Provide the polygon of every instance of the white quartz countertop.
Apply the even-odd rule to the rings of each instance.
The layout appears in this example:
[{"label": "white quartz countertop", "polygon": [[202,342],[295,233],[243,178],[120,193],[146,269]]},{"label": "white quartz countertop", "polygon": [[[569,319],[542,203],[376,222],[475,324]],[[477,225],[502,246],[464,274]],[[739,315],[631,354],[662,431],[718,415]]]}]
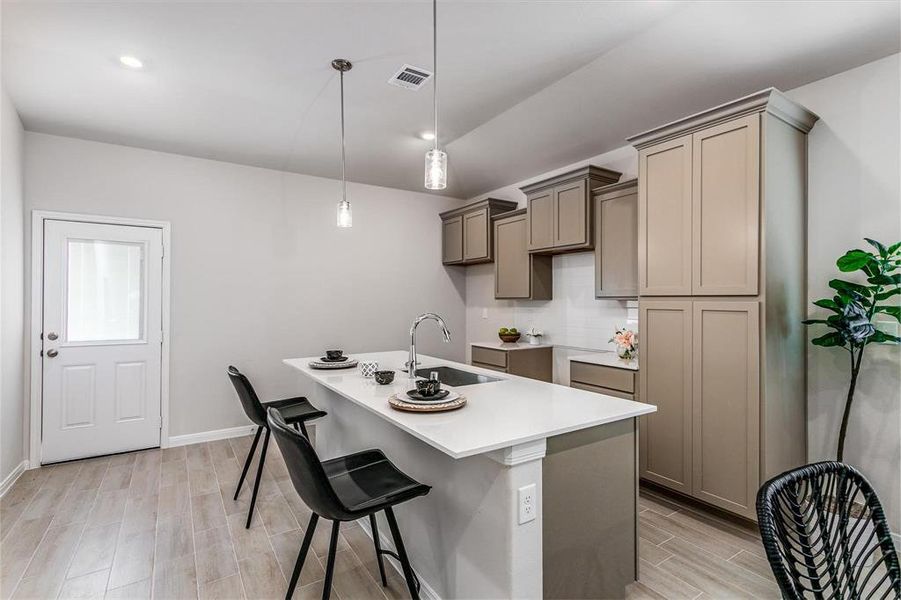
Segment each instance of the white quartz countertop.
[{"label": "white quartz countertop", "polygon": [[614,352],[600,352],[575,356],[571,356],[568,360],[579,362],[624,369],[635,370],[639,370],[639,362],[637,358],[629,360],[625,360],[621,358]]},{"label": "white quartz countertop", "polygon": [[533,344],[520,342],[512,343],[506,343],[499,340],[497,341],[471,343],[471,346],[507,351],[524,350],[540,348],[546,348],[553,347],[553,344],[548,344],[544,343],[538,344]]},{"label": "white quartz countertop", "polygon": [[363,378],[358,367],[344,370],[314,370],[307,364],[318,357],[287,359],[282,361],[311,379],[452,457],[458,459],[655,412],[655,406],[497,372],[419,354],[420,368],[444,365],[497,378],[499,381],[452,388],[467,398],[467,405],[459,410],[441,413],[414,413],[398,411],[389,406],[387,399],[392,393],[403,393],[413,387],[403,367],[407,357],[407,351],[355,354],[351,356],[361,361],[377,361],[381,369],[393,369],[397,371],[393,385],[378,385],[372,378]]}]

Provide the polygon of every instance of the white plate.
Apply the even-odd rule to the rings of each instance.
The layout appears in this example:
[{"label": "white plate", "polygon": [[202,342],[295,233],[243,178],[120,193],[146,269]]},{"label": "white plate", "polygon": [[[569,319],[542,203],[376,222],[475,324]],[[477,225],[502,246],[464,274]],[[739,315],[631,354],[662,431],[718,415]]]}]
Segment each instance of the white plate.
[{"label": "white plate", "polygon": [[315,360],[309,362],[309,366],[314,369],[330,370],[339,369],[347,369],[355,367],[358,365],[358,360],[354,359],[348,359],[347,361],[337,362],[332,362],[328,363]]}]

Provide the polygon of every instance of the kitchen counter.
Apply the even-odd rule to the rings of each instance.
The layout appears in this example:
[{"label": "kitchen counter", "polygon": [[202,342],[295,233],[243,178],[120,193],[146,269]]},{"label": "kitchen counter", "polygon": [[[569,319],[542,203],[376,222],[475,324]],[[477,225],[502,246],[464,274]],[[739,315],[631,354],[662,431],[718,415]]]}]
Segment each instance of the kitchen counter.
[{"label": "kitchen counter", "polygon": [[414,387],[403,368],[408,353],[401,351],[352,355],[360,361],[377,361],[382,369],[395,369],[397,373],[393,383],[385,386],[376,384],[373,379],[362,377],[358,368],[343,370],[315,370],[307,364],[318,357],[286,359],[284,363],[298,370],[311,379],[455,459],[463,458],[639,416],[656,411],[654,406],[502,373],[456,362],[419,355],[420,368],[445,365],[499,379],[499,381],[451,388],[467,398],[467,405],[459,410],[438,415],[397,411],[389,406],[386,398],[395,393],[401,394]]},{"label": "kitchen counter", "polygon": [[[657,410],[653,406],[422,355],[420,368],[443,365],[492,377],[498,380],[453,388],[467,398],[466,407],[444,413],[409,413],[391,409],[386,398],[414,387],[403,368],[407,351],[354,354],[354,359],[378,361],[380,368],[396,370],[395,382],[384,387],[361,375],[359,368],[340,370],[312,370],[307,364],[316,357],[284,360],[300,375],[302,393],[327,415],[315,421],[315,442],[318,455],[325,459],[373,448],[381,449],[403,472],[432,487],[429,494],[398,506],[398,519],[410,560],[422,584],[422,598],[624,598],[626,586],[638,577],[637,496],[637,417]],[[391,541],[382,534],[382,548],[393,548]],[[370,533],[369,519],[362,519],[359,526]],[[379,532],[390,530],[382,521]]]},{"label": "kitchen counter", "polygon": [[553,344],[544,343],[536,344],[532,344],[525,342],[508,343],[500,341],[493,341],[489,342],[478,342],[472,343],[469,345],[485,348],[507,351],[526,350],[540,348],[552,348]]},{"label": "kitchen counter", "polygon": [[605,351],[601,352],[579,355],[570,357],[569,360],[579,362],[604,366],[631,370],[635,371],[639,370],[639,362],[637,358],[629,360],[625,360],[621,358],[614,352]]}]

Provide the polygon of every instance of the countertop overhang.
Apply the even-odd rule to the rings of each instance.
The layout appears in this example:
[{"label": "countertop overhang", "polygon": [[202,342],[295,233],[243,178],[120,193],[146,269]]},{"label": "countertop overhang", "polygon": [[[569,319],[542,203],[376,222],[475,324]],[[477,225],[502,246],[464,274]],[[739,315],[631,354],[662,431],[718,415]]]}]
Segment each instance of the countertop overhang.
[{"label": "countertop overhang", "polygon": [[407,357],[406,350],[374,353],[353,354],[353,358],[363,361],[377,361],[381,369],[394,369],[397,373],[391,385],[379,385],[373,379],[362,377],[359,368],[340,370],[317,370],[309,367],[309,362],[319,357],[285,359],[283,363],[296,369],[314,381],[455,459],[477,455],[655,412],[655,406],[511,375],[419,354],[420,368],[444,365],[496,378],[500,381],[451,388],[467,398],[467,405],[458,410],[444,413],[410,413],[395,410],[389,406],[387,398],[394,393],[403,393],[413,387],[403,367]]}]

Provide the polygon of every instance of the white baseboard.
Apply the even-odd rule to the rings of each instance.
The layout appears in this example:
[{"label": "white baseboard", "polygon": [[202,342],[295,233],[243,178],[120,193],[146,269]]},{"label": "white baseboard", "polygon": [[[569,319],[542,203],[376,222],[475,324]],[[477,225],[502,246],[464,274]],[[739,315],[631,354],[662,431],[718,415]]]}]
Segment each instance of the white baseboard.
[{"label": "white baseboard", "polygon": [[18,479],[25,471],[28,467],[28,461],[23,460],[20,464],[18,464],[15,468],[0,484],[0,498],[2,498]]},{"label": "white baseboard", "polygon": [[[420,596],[423,600],[442,600],[438,594],[423,577],[421,574],[414,569],[421,585]],[[381,548],[395,551],[393,541],[388,539],[380,531],[379,535]],[[404,578],[401,564],[393,557],[389,555],[384,555],[384,557],[391,566]],[[372,539],[372,533],[370,527],[368,517],[357,521],[367,535]],[[381,584],[378,580],[376,584]],[[375,552],[373,547],[373,553]]]},{"label": "white baseboard", "polygon": [[253,434],[257,426],[253,425],[246,425],[237,427],[201,432],[190,434],[174,436],[170,436],[167,443],[163,447],[174,447],[237,437]]}]

